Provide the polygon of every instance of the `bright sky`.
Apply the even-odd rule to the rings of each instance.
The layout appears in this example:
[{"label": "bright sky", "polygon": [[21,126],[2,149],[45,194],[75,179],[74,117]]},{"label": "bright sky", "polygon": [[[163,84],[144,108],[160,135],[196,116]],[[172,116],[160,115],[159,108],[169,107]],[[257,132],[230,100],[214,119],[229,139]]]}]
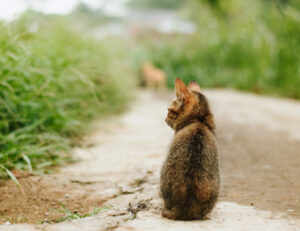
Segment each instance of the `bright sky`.
[{"label": "bright sky", "polygon": [[121,4],[127,1],[125,0],[0,0],[0,18],[9,20],[12,19],[22,12],[28,8],[32,8],[35,10],[41,11],[45,13],[51,13],[64,14],[70,12],[79,2],[83,2],[93,7],[97,8],[101,8],[112,14],[121,14],[124,10]]}]

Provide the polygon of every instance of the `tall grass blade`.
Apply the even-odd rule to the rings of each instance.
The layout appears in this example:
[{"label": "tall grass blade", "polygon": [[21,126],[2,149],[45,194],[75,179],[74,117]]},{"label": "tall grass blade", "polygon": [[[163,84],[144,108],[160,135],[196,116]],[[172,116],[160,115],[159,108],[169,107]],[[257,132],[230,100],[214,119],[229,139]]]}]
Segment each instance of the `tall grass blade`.
[{"label": "tall grass blade", "polygon": [[5,170],[7,174],[10,178],[17,186],[19,188],[23,195],[26,195],[24,190],[23,189],[21,185],[17,179],[12,172],[8,170],[5,166],[1,165],[0,166],[1,168]]},{"label": "tall grass blade", "polygon": [[32,171],[32,165],[30,159],[27,157],[29,156],[23,155],[23,158],[26,162],[28,166],[28,169],[31,173]]}]

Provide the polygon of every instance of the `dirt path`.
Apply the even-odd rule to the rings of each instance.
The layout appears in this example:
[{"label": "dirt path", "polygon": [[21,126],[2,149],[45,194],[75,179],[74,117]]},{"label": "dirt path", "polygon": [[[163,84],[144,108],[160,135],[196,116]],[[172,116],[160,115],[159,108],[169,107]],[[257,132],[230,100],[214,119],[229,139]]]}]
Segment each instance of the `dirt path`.
[{"label": "dirt path", "polygon": [[211,90],[206,92],[210,100],[216,119],[221,153],[222,191],[219,202],[207,221],[176,222],[161,218],[160,214],[161,202],[158,195],[158,183],[160,168],[173,132],[163,122],[172,94],[157,94],[150,92],[139,92],[137,101],[133,104],[131,110],[121,118],[115,119],[106,124],[97,125],[99,132],[92,134],[88,141],[95,145],[87,149],[75,150],[76,154],[84,160],[64,168],[57,174],[46,176],[37,176],[20,180],[27,191],[24,197],[10,182],[4,182],[0,189],[0,215],[3,223],[7,219],[19,223],[26,222],[35,223],[63,217],[58,212],[61,202],[73,212],[80,214],[85,213],[95,206],[107,207],[94,216],[55,224],[5,224],[0,226],[0,230],[31,230],[45,230],[49,231],[70,230],[90,231],[109,230],[160,230],[287,230],[300,230],[300,224],[300,167],[300,103],[294,101],[275,99],[221,90]]}]

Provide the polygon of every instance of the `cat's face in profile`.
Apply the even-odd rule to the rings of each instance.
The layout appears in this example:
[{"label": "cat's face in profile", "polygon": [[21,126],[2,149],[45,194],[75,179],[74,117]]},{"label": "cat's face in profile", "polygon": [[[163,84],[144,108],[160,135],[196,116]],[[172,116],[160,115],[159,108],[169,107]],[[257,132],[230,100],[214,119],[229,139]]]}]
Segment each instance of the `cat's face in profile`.
[{"label": "cat's face in profile", "polygon": [[168,109],[167,117],[165,121],[171,128],[176,129],[180,123],[185,122],[190,119],[198,118],[202,114],[201,111],[206,110],[203,104],[200,99],[200,87],[195,81],[191,81],[187,87],[181,79],[177,78],[175,81],[176,98],[171,103]]}]

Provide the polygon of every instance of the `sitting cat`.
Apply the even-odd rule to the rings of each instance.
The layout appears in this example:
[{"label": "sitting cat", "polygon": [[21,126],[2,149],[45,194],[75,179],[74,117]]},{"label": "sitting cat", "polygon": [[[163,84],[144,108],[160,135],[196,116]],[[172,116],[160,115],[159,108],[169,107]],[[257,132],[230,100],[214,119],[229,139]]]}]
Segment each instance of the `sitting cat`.
[{"label": "sitting cat", "polygon": [[166,122],[175,132],[169,151],[167,158],[161,170],[160,187],[162,197],[164,201],[164,207],[162,213],[164,217],[175,220],[186,220],[205,219],[206,215],[211,211],[216,203],[219,194],[220,182],[218,154],[218,149],[214,131],[215,127],[213,117],[206,98],[200,91],[200,87],[195,81],[191,81],[187,87],[181,79],[177,78],[175,81],[176,98],[169,107]]}]

